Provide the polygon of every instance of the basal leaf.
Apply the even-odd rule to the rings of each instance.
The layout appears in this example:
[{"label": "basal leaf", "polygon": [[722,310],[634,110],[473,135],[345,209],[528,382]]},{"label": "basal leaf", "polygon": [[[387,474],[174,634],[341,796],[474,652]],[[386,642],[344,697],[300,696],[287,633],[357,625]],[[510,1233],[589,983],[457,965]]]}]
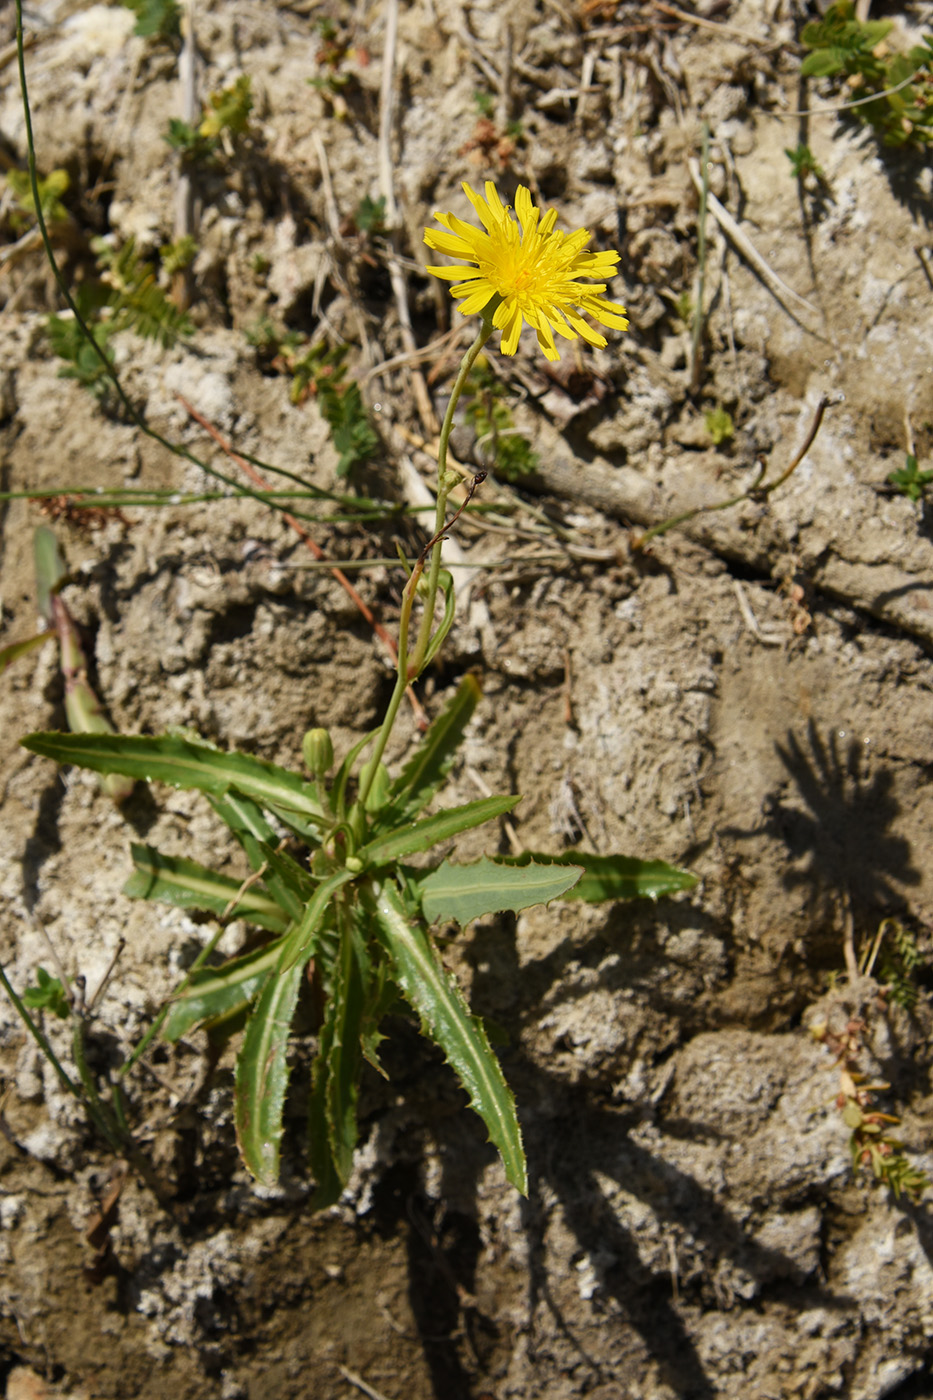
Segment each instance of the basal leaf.
[{"label": "basal leaf", "polygon": [[442,1049],[470,1097],[471,1104],[484,1121],[491,1140],[500,1152],[509,1181],[523,1194],[527,1194],[527,1169],[514,1101],[480,1020],[471,1014],[456,982],[445,972],[423,926],[408,920],[401,894],[394,882],[389,881],[373,890],[372,913],[392,966],[394,977],[409,1004],[418,1013],[424,1033]]},{"label": "basal leaf", "polygon": [[136,870],[124,887],[124,894],[132,898],[149,899],[181,908],[196,908],[220,916],[234,903],[229,917],[244,918],[274,932],[282,933],[290,922],[278,904],[256,885],[243,889],[244,882],[221,875],[198,863],[184,858],[166,856],[152,846],[132,843],[131,852]]},{"label": "basal leaf", "polygon": [[34,733],[21,741],[22,745],[36,754],[104,773],[120,773],[137,780],[160,781],[179,788],[193,788],[219,798],[236,789],[262,805],[314,820],[323,816],[313,788],[299,776],[266,761],[240,753],[222,751],[202,741],[176,735],[154,737],[93,734]]},{"label": "basal leaf", "polygon": [[243,1162],[261,1185],[274,1186],[278,1183],[283,1111],[288,1079],[287,1049],[290,1030],[305,965],[301,961],[285,973],[275,972],[267,980],[247,1024],[246,1034],[236,1062],[235,1121],[237,1139]]},{"label": "basal leaf", "polygon": [[451,919],[463,925],[485,914],[509,910],[516,912],[536,904],[546,903],[566,893],[584,874],[583,866],[557,862],[540,864],[533,861],[523,866],[505,866],[483,856],[479,861],[464,865],[455,865],[446,860],[420,882],[423,913],[429,923]]},{"label": "basal leaf", "polygon": [[355,878],[355,872],[343,869],[321,883],[308,903],[300,919],[286,939],[281,954],[280,969],[283,973],[291,969],[299,960],[303,962],[314,955],[314,943],[323,923],[327,909],[335,893],[342,885]]},{"label": "basal leaf", "polygon": [[342,932],[327,1008],[327,1019],[330,1024],[327,1055],[326,1118],[331,1157],[339,1179],[344,1185],[349,1177],[357,1136],[356,1103],[362,1055],[360,1042],[366,1001],[365,975],[368,959],[348,926]]},{"label": "basal leaf", "polygon": [[[275,849],[276,835],[259,806],[240,792],[232,791],[221,797],[208,797],[213,809],[226,823],[241,844],[254,871],[267,867],[264,877],[264,883],[272,896],[292,921],[299,919],[305,903],[313,891],[310,876],[291,858]],[[296,872],[300,873],[309,884],[305,885]]]},{"label": "basal leaf", "polygon": [[469,673],[461,682],[453,698],[429,728],[413,756],[404,766],[390,791],[390,807],[393,817],[400,822],[411,819],[427,805],[442,785],[448,775],[467,723],[474,713],[482,694],[478,680]]},{"label": "basal leaf", "polygon": [[230,962],[218,969],[203,969],[193,974],[189,986],[170,1006],[162,1030],[164,1037],[173,1043],[197,1026],[210,1027],[240,1015],[257,996],[274,969],[280,955],[281,939],[273,944]]},{"label": "basal leaf", "polygon": [[697,877],[686,871],[659,861],[646,861],[619,855],[604,856],[571,850],[555,856],[539,853],[525,852],[518,856],[496,856],[496,862],[504,866],[521,867],[537,861],[569,866],[582,866],[584,873],[578,884],[559,897],[566,900],[579,900],[590,903],[650,897],[656,898],[693,888],[697,882]]},{"label": "basal leaf", "polygon": [[358,850],[357,856],[365,865],[374,866],[383,865],[414,853],[427,851],[440,842],[512,810],[521,799],[520,795],[485,798],[453,808],[379,836]]}]

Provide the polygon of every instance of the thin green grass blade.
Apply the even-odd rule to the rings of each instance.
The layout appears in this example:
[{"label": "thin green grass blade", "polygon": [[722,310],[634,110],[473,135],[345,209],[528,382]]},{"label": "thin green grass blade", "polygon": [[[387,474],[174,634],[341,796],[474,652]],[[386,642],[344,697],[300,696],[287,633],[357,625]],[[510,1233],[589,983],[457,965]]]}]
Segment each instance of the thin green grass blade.
[{"label": "thin green grass blade", "polygon": [[537,904],[545,904],[567,893],[585,873],[582,866],[556,862],[545,864],[532,862],[520,867],[505,866],[483,856],[479,861],[464,865],[454,865],[447,860],[420,881],[422,909],[428,923],[452,919],[463,925],[483,915],[509,910],[517,912]]},{"label": "thin green grass blade", "polygon": [[584,873],[578,883],[558,898],[593,903],[641,898],[658,898],[691,889],[698,883],[697,876],[661,861],[647,861],[620,855],[601,856],[570,849],[557,855],[525,852],[517,856],[496,856],[495,862],[504,866],[522,867],[534,862],[548,862],[552,864],[582,866]]},{"label": "thin green grass blade", "polygon": [[357,856],[366,866],[377,866],[386,864],[411,854],[427,851],[440,842],[512,810],[522,798],[519,794],[486,798],[453,808],[378,837],[358,850]]},{"label": "thin green grass blade", "polygon": [[476,709],[483,693],[475,676],[468,674],[461,682],[454,697],[428,729],[412,758],[407,762],[390,790],[390,801],[387,810],[399,822],[413,818],[427,805],[442,786],[451,768],[466,726]]},{"label": "thin green grass blade", "polygon": [[164,855],[151,846],[133,842],[131,852],[136,870],[124,886],[123,893],[129,897],[157,901],[181,908],[200,909],[222,917],[230,907],[229,918],[244,918],[274,932],[283,933],[290,922],[279,905],[256,884],[243,891],[243,882],[217,873],[195,861]]},{"label": "thin green grass blade", "polygon": [[387,882],[373,894],[373,918],[391,962],[393,974],[407,1001],[419,1015],[424,1033],[442,1049],[467,1092],[472,1106],[486,1125],[491,1140],[500,1152],[509,1181],[523,1194],[527,1195],[527,1168],[514,1101],[480,1019],[472,1015],[456,982],[445,972],[423,926],[409,922],[401,894],[394,882]]},{"label": "thin green grass blade", "polygon": [[264,760],[236,752],[224,752],[200,740],[173,735],[155,737],[94,734],[33,733],[20,742],[26,749],[64,764],[73,764],[103,773],[119,773],[136,780],[158,781],[180,788],[193,788],[221,798],[235,788],[264,806],[271,806],[315,820],[323,817],[314,790],[300,776]]}]

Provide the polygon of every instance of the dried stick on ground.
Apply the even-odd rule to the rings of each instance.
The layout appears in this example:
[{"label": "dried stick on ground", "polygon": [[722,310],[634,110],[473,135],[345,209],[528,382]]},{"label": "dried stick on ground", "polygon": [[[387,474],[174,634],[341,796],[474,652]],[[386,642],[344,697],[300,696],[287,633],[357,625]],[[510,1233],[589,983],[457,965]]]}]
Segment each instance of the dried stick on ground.
[{"label": "dried stick on ground", "polygon": [[[821,316],[819,310],[787,286],[766,262],[736,222],[712,192],[706,191],[706,204],[725,234],[761,279],[778,302],[794,320],[812,334],[824,338]],[[698,164],[691,158],[687,166],[698,195],[703,196],[703,182]]]}]

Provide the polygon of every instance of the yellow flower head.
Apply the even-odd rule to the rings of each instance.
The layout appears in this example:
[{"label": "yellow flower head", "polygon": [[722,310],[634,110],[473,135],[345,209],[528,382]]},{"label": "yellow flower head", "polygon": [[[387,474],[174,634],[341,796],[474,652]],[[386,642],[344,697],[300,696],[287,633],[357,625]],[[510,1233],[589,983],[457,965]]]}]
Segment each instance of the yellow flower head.
[{"label": "yellow flower head", "polygon": [[502,202],[492,181],[485,182],[485,200],[466,183],[462,185],[484,228],[467,224],[451,213],[433,215],[445,231],[427,229],[424,241],[431,248],[472,265],[427,268],[434,276],[459,283],[450,289],[454,298],[463,300],[462,313],[468,315],[483,311],[494,298],[501,298],[492,315],[492,324],[502,332],[500,349],[506,354],[515,354],[524,320],[536,331],[539,344],[548,361],[559,360],[553,332],[569,340],[581,337],[593,346],[604,347],[607,339],[589,326],[580,313],[585,312],[601,324],[625,331],[628,325],[623,306],[604,299],[605,279],[593,285],[580,284],[579,278],[607,279],[615,275],[618,252],[585,252],[592,236],[584,228],[570,235],[555,230],[557,214],[552,208],[541,218],[528,189],[519,186],[515,199],[516,222]]}]

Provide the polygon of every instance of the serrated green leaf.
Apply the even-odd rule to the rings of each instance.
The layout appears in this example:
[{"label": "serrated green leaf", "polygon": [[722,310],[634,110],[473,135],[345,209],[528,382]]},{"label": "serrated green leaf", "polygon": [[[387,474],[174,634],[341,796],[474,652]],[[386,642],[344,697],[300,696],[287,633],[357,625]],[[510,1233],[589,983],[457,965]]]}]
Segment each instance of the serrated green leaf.
[{"label": "serrated green leaf", "polygon": [[286,939],[282,949],[280,971],[284,973],[292,968],[298,960],[304,962],[314,954],[315,941],[320,931],[329,905],[336,891],[344,884],[355,878],[356,872],[341,869],[319,885],[301,917]]},{"label": "serrated green leaf", "polygon": [[383,865],[414,853],[427,851],[440,842],[510,811],[521,799],[520,795],[485,798],[450,809],[380,836],[359,849],[356,855],[366,865],[375,866]]},{"label": "serrated green leaf", "polygon": [[659,861],[646,861],[619,855],[600,856],[570,849],[555,856],[542,853],[525,852],[517,856],[496,856],[494,861],[504,866],[523,867],[535,861],[561,865],[583,866],[584,873],[578,884],[559,897],[566,900],[578,900],[589,903],[640,898],[657,898],[693,888],[697,883],[697,877],[686,871]]},{"label": "serrated green leaf", "polygon": [[342,933],[327,1005],[327,1017],[330,1027],[327,1056],[326,1115],[331,1156],[339,1179],[344,1183],[349,1178],[357,1136],[356,1104],[361,1060],[360,1038],[363,1026],[366,995],[364,979],[368,961],[362,948],[358,946],[349,928],[345,928]]},{"label": "serrated green leaf", "polygon": [[442,786],[451,768],[466,727],[482,696],[481,686],[475,676],[468,674],[462,680],[454,696],[425,734],[412,758],[406,763],[391,788],[390,805],[393,818],[399,822],[411,819],[427,805]]},{"label": "serrated green leaf", "polygon": [[163,1037],[173,1043],[196,1026],[210,1027],[241,1014],[257,996],[278,962],[281,948],[281,939],[267,947],[230,962],[219,969],[203,969],[193,974],[189,986],[170,1006],[162,1030]]},{"label": "serrated green leaf", "polygon": [[284,1105],[289,1073],[287,1058],[288,1039],[305,965],[300,961],[287,972],[275,972],[266,982],[247,1024],[246,1033],[236,1062],[235,1119],[237,1141],[244,1164],[258,1182],[266,1186],[275,1186],[278,1181]]},{"label": "serrated green leaf", "polygon": [[423,926],[408,920],[401,894],[394,882],[389,881],[373,890],[372,914],[392,966],[394,979],[421,1020],[423,1032],[443,1050],[469,1096],[472,1106],[484,1121],[491,1140],[500,1152],[508,1179],[523,1194],[527,1194],[527,1169],[514,1100],[479,1018],[472,1015],[456,982],[445,972]]},{"label": "serrated green leaf", "polygon": [[454,865],[446,860],[420,882],[423,914],[429,923],[451,919],[463,925],[485,914],[509,910],[517,912],[536,904],[546,903],[566,893],[584,874],[583,866],[560,863],[539,864],[533,861],[523,866],[505,866],[484,856],[479,861],[465,865]]},{"label": "serrated green leaf", "polygon": [[260,804],[277,812],[290,812],[312,819],[323,819],[321,809],[313,790],[301,777],[264,760],[236,752],[224,752],[202,741],[180,736],[69,735],[60,733],[33,733],[20,742],[26,749],[61,763],[73,764],[103,773],[119,773],[137,780],[158,781],[180,788],[192,788],[220,798],[237,789]]},{"label": "serrated green leaf", "polygon": [[131,852],[136,870],[124,886],[123,893],[129,897],[157,901],[181,908],[194,908],[222,916],[234,900],[230,917],[245,918],[273,932],[283,933],[290,921],[277,903],[255,884],[243,891],[243,882],[219,874],[192,860],[164,855],[151,846],[133,842]]}]

